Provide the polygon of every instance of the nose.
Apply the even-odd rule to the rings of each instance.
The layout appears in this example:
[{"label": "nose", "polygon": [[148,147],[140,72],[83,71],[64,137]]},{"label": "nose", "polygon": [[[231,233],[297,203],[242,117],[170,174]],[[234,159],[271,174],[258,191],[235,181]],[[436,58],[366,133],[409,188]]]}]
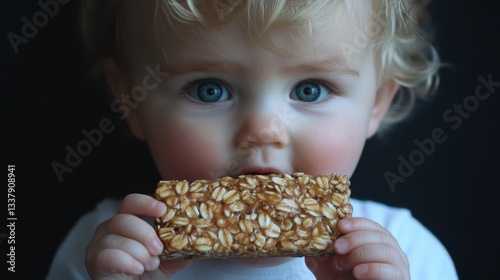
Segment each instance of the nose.
[{"label": "nose", "polygon": [[243,120],[235,138],[237,147],[240,149],[245,149],[253,147],[267,147],[282,148],[288,145],[289,139],[288,132],[283,121],[279,116],[280,115],[271,112],[267,113],[259,111],[254,111],[247,114]]}]

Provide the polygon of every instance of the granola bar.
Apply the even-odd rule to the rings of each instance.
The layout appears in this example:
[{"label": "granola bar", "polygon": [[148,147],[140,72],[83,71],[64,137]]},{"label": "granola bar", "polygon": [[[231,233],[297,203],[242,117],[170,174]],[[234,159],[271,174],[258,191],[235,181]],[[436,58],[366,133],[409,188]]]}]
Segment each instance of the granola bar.
[{"label": "granola bar", "polygon": [[334,253],[333,242],[342,234],[336,227],[338,220],[352,215],[352,207],[350,203],[350,182],[347,176],[334,174],[323,176],[313,176],[302,173],[292,174],[241,175],[237,178],[225,177],[215,180],[197,180],[190,183],[184,180],[160,181],[153,196],[166,204],[167,210],[164,216],[155,219],[154,228],[164,245],[164,250],[159,259],[166,260],[248,257],[316,256]]}]

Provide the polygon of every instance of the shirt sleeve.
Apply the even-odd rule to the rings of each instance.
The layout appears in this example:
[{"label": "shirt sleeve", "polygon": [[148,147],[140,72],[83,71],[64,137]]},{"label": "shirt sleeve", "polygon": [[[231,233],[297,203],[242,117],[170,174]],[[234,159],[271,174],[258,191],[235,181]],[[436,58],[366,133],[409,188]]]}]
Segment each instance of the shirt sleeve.
[{"label": "shirt sleeve", "polygon": [[430,232],[426,227],[413,217],[411,213],[408,209],[392,207],[375,202],[369,201],[352,200],[354,212],[353,216],[368,218],[380,224],[394,235],[400,246],[407,256],[410,266],[411,279],[418,280],[422,279],[429,280],[457,280],[458,278],[455,266],[453,260],[444,246],[435,235]]},{"label": "shirt sleeve", "polygon": [[90,279],[85,266],[85,254],[86,248],[95,232],[96,227],[102,222],[116,214],[119,205],[119,201],[108,199],[101,202],[97,205],[96,209],[86,214],[79,219],[62,242],[55,255],[50,267],[46,280],[57,280],[64,279],[85,280]]}]

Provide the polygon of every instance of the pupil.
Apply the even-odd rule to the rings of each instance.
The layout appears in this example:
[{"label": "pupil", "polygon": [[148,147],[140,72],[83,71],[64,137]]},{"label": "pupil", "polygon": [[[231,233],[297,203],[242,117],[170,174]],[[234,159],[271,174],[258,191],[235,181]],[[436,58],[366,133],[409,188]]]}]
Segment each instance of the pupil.
[{"label": "pupil", "polygon": [[221,98],[223,89],[222,88],[219,84],[211,82],[207,83],[205,83],[200,85],[198,88],[198,96],[201,101],[206,102],[217,102]]},{"label": "pupil", "polygon": [[302,101],[309,102],[313,102],[317,100],[319,98],[320,94],[320,89],[318,85],[313,83],[307,82],[309,83],[304,83],[299,85],[296,89],[296,94],[298,99]]}]

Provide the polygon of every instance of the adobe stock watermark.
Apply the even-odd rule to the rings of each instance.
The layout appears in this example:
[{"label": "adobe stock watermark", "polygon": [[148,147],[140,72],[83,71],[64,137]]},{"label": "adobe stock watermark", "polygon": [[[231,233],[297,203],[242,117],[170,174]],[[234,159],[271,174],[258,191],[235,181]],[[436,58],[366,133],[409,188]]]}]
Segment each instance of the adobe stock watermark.
[{"label": "adobe stock watermark", "polygon": [[478,83],[473,94],[467,96],[459,103],[455,103],[441,115],[446,126],[434,128],[429,137],[422,139],[414,139],[415,149],[405,156],[400,154],[397,158],[399,163],[396,171],[385,171],[383,175],[388,185],[393,193],[396,189],[395,187],[397,183],[402,183],[415,172],[416,168],[422,165],[428,158],[434,154],[438,146],[443,143],[448,139],[449,131],[454,131],[460,128],[465,120],[471,117],[472,113],[479,109],[481,102],[487,101],[500,85],[500,81],[494,81],[490,73],[486,78],[482,76],[477,76]]},{"label": "adobe stock watermark", "polygon": [[10,32],[6,35],[16,55],[19,51],[19,46],[22,44],[28,44],[29,40],[34,38],[38,33],[40,28],[45,27],[48,23],[50,18],[54,17],[59,13],[60,9],[60,5],[64,5],[69,4],[70,0],[41,0],[37,2],[40,9],[34,13],[30,19],[25,16],[21,18],[22,25],[19,35],[18,33]]},{"label": "adobe stock watermark", "polygon": [[[63,182],[63,176],[67,173],[72,173],[82,162],[84,158],[89,156],[94,150],[97,147],[103,142],[105,135],[112,133],[117,128],[111,119],[105,117],[100,120],[96,128],[89,130],[83,129],[81,132],[84,138],[73,146],[65,145],[66,155],[63,163],[55,160],[50,164],[59,182]],[[110,110],[115,113],[120,114],[119,119],[124,120],[128,117],[130,111],[138,107],[140,103],[146,99],[150,91],[156,89],[163,81],[162,77],[166,77],[168,73],[160,72],[159,63],[154,70],[150,65],[145,67],[146,74],[143,77],[142,84],[132,88],[129,94],[122,93],[120,98],[113,101],[110,106]]]},{"label": "adobe stock watermark", "polygon": [[384,11],[371,11],[371,19],[364,25],[361,28],[356,26],[354,32],[353,41],[349,43],[345,42],[341,42],[339,46],[341,52],[347,63],[351,63],[351,57],[352,55],[361,53],[364,50],[369,47],[372,42],[372,39],[377,37],[382,31],[384,27],[384,15],[381,13]]}]

